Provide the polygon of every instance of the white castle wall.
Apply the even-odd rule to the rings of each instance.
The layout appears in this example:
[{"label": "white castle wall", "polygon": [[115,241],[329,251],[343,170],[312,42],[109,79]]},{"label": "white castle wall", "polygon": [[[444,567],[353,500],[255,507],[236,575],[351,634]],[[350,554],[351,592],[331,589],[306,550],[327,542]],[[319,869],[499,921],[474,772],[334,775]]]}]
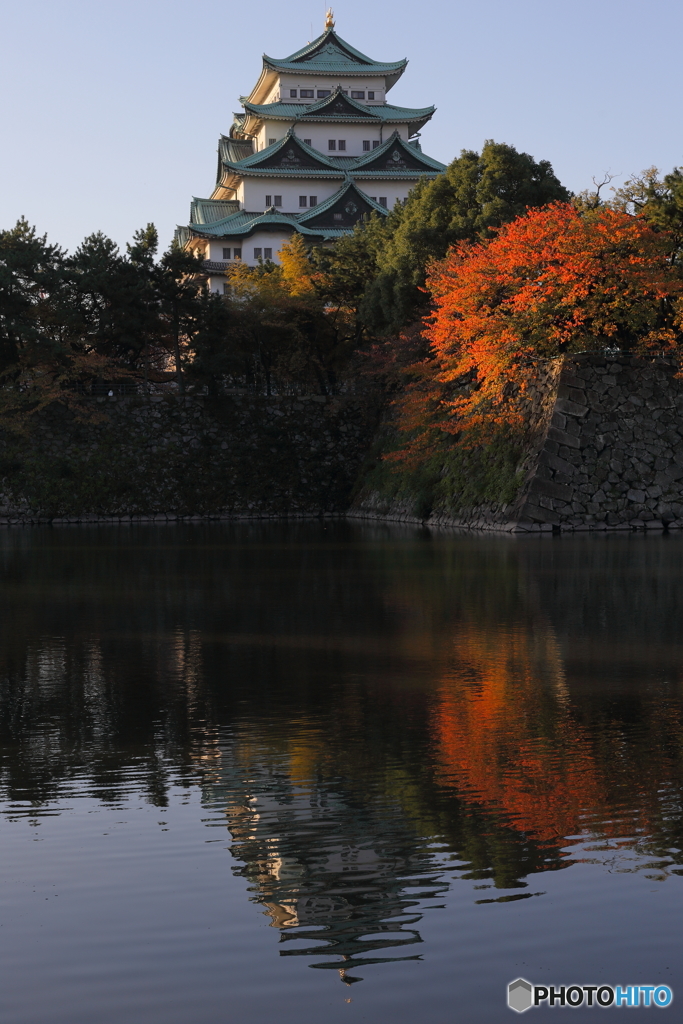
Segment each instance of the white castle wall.
[{"label": "white castle wall", "polygon": [[[278,142],[285,137],[289,128],[293,126],[298,137],[304,140],[310,139],[312,147],[330,158],[341,156],[361,156],[366,152],[363,148],[363,141],[369,141],[371,150],[374,142],[381,143],[387,140],[396,129],[404,140],[409,140],[408,124],[378,125],[374,122],[367,124],[325,124],[287,121],[265,121],[257,136],[257,149],[260,151],[272,144],[271,140]],[[331,139],[337,143],[337,149],[330,152],[328,144]],[[339,150],[339,140],[345,141],[346,150]]]},{"label": "white castle wall", "polygon": [[[264,102],[299,102],[307,104],[318,102],[317,90],[333,90],[338,87],[350,95],[351,91],[365,91],[365,98],[359,101],[369,105],[384,102],[386,96],[385,79],[379,76],[361,76],[350,78],[346,80],[333,80],[322,75],[312,75],[288,73],[280,75]],[[300,89],[315,91],[313,97],[301,97]],[[290,89],[297,89],[297,98],[290,97]],[[374,91],[374,100],[367,100],[368,91]]]}]

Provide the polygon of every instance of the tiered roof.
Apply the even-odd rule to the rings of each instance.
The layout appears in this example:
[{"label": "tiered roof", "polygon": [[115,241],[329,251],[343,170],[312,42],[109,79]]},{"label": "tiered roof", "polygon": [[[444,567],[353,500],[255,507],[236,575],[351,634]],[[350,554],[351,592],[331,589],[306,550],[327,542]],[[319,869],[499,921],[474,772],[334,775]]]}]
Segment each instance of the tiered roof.
[{"label": "tiered roof", "polygon": [[[232,212],[222,218],[202,221],[192,219],[189,227],[179,227],[175,235],[181,245],[185,245],[193,238],[246,238],[261,229],[285,228],[319,240],[327,240],[340,237],[348,233],[359,219],[375,213],[386,216],[388,211],[360,190],[356,184],[349,179],[327,200],[298,214],[281,212],[273,207],[262,213],[243,211]],[[212,215],[217,201],[194,199],[191,211],[208,209]]]},{"label": "tiered roof", "polygon": [[418,146],[401,138],[397,130],[377,149],[356,157],[330,157],[308,145],[290,128],[284,138],[270,146],[238,161],[225,159],[220,162],[217,186],[221,188],[233,188],[242,177],[276,177],[316,179],[381,178],[392,180],[416,179],[425,176],[431,178],[445,170],[446,166],[422,153]]},{"label": "tiered roof", "polygon": [[351,76],[373,76],[386,78],[386,90],[391,88],[403,73],[407,64],[407,59],[389,63],[376,61],[357,50],[337,35],[333,27],[329,27],[317,39],[285,58],[273,58],[263,55],[263,70],[258,82],[248,99],[255,104],[264,98],[279,74],[293,72],[299,75],[334,75],[347,78]]},{"label": "tiered roof", "polygon": [[[406,60],[389,63],[375,61],[348,44],[335,33],[330,10],[323,35],[283,60],[264,56],[262,74],[251,94],[243,99],[244,113],[237,114],[229,137],[223,136],[219,139],[217,185],[211,199],[193,199],[189,226],[177,228],[177,239],[184,246],[194,238],[212,239],[243,239],[257,232],[295,231],[321,242],[348,234],[357,222],[375,213],[386,217],[388,210],[366,194],[363,183],[376,192],[381,181],[402,181],[409,185],[424,177],[432,179],[445,170],[445,165],[423,154],[416,139],[409,141],[401,137],[397,126],[407,126],[409,136],[415,135],[434,113],[434,107],[408,108],[383,103],[361,102],[351,98],[338,84],[331,95],[313,103],[285,102],[264,103],[282,72],[346,79],[371,76],[384,78],[387,91],[397,81],[407,65]],[[279,178],[292,181],[311,179],[333,182],[334,194],[318,205],[287,214],[273,207],[263,212],[240,210],[238,201],[220,197],[235,192],[244,178]],[[396,126],[384,143],[358,157],[323,153],[304,142],[295,129],[306,131],[309,124],[363,124],[374,127],[381,138],[382,129]],[[286,135],[274,144],[255,152],[253,138],[264,121],[290,121]],[[219,272],[221,263],[210,267]]]},{"label": "tiered roof", "polygon": [[265,120],[281,120],[298,122],[327,123],[403,124],[407,124],[410,136],[418,132],[433,115],[436,107],[418,108],[407,108],[387,104],[367,105],[347,96],[337,87],[331,96],[310,104],[280,101],[268,104],[255,104],[244,98],[245,113],[236,113],[234,127],[237,131],[251,133],[259,123]]}]

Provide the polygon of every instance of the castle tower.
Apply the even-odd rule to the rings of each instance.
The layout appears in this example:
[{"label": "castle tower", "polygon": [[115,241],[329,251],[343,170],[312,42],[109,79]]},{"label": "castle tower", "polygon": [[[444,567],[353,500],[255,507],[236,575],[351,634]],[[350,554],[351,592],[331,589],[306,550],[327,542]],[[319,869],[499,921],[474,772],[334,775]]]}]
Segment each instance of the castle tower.
[{"label": "castle tower", "polygon": [[332,10],[328,11],[323,34],[300,50],[282,59],[264,56],[261,75],[249,95],[240,99],[243,110],[235,115],[229,134],[219,139],[216,185],[209,199],[192,199],[189,225],[177,229],[178,242],[203,254],[211,273],[210,289],[222,292],[227,268],[237,259],[254,266],[261,260],[275,260],[282,243],[298,231],[314,244],[329,244],[374,212],[384,216],[397,203],[405,200],[411,188],[422,178],[433,178],[445,169],[444,165],[420,152],[419,131],[434,113],[435,107],[416,109],[395,106],[387,102],[387,94],[404,72],[407,60],[384,64],[365,55],[336,35]]}]

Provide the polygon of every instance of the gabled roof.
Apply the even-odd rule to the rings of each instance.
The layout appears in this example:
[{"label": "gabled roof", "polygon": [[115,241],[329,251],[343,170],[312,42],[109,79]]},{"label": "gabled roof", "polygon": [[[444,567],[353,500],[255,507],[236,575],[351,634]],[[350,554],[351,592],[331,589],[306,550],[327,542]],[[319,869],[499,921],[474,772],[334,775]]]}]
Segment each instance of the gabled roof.
[{"label": "gabled roof", "polygon": [[311,228],[299,223],[296,214],[282,214],[271,208],[263,213],[243,211],[218,223],[200,227],[196,225],[180,226],[176,228],[175,236],[181,246],[185,246],[194,238],[209,239],[242,240],[252,235],[258,230],[279,229],[291,232],[295,231],[308,237],[320,240],[330,239],[340,237],[348,233],[349,229],[342,226],[329,229],[325,228]]},{"label": "gabled roof", "polygon": [[445,165],[423,154],[419,148],[403,140],[396,131],[378,148],[359,157],[338,157],[330,158],[307,144],[290,128],[285,137],[274,144],[239,161],[219,160],[218,188],[235,189],[242,177],[340,179],[370,179],[411,180],[426,174],[432,177],[445,170]]},{"label": "gabled roof", "polygon": [[263,62],[276,70],[294,70],[301,73],[314,74],[327,73],[384,75],[393,78],[392,85],[400,76],[408,63],[406,59],[389,63],[376,61],[356,49],[339,37],[333,28],[327,28],[324,33],[311,43],[285,58],[272,58],[264,55]]},{"label": "gabled roof", "polygon": [[335,164],[323,154],[306,143],[296,135],[293,128],[290,128],[284,137],[272,145],[244,159],[233,164],[241,170],[248,168],[285,168],[289,170],[298,170],[307,167],[321,169],[336,169]]},{"label": "gabled roof", "polygon": [[433,115],[436,107],[418,108],[406,108],[387,104],[367,105],[347,96],[337,87],[331,96],[310,104],[278,102],[267,104],[256,104],[244,101],[245,110],[255,118],[304,122],[309,121],[332,122],[336,121],[361,123],[374,121],[378,123],[408,123],[410,134],[417,132]]},{"label": "gabled roof", "polygon": [[284,138],[272,145],[239,161],[224,160],[222,171],[232,175],[245,176],[276,176],[284,174],[288,177],[322,177],[342,178],[344,173],[335,162],[304,142],[295,134],[294,129],[290,128]]},{"label": "gabled roof", "polygon": [[198,198],[194,197],[191,204],[190,224],[203,225],[213,223],[223,219],[239,211],[239,202],[234,200],[215,200]]},{"label": "gabled roof", "polygon": [[309,228],[342,227],[349,229],[363,216],[375,212],[386,215],[388,210],[379,204],[361,191],[353,181],[349,179],[339,190],[322,203],[302,214],[298,218],[300,224]]},{"label": "gabled roof", "polygon": [[223,135],[219,139],[218,149],[221,161],[232,162],[240,161],[253,154],[254,150],[252,140],[239,140]]},{"label": "gabled roof", "polygon": [[360,218],[376,212],[384,216],[389,212],[362,192],[353,181],[348,180],[331,197],[316,207],[311,208],[300,214],[282,213],[271,207],[263,213],[240,211],[215,222],[177,227],[176,237],[181,245],[185,246],[192,238],[215,239],[240,239],[250,236],[258,230],[290,229],[312,238],[325,239],[337,238],[349,233]]},{"label": "gabled roof", "polygon": [[430,157],[400,137],[396,130],[381,146],[362,156],[355,159],[349,169],[361,178],[366,173],[375,173],[383,177],[404,176],[407,172],[411,177],[417,172],[440,173],[446,170],[446,166]]},{"label": "gabled roof", "polygon": [[291,72],[301,75],[331,76],[347,78],[361,76],[384,77],[387,91],[393,86],[405,69],[408,60],[387,63],[376,61],[357,50],[338,36],[333,28],[328,28],[321,36],[298,51],[284,58],[274,58],[264,55],[262,74],[248,98],[253,103],[265,99],[280,73]]},{"label": "gabled roof", "polygon": [[278,102],[267,104],[254,104],[245,99],[244,104],[246,110],[262,117],[282,117],[302,119],[308,119],[318,117],[327,121],[331,116],[335,119],[341,116],[364,120],[369,119],[380,120],[380,116],[377,112],[380,108],[379,104],[375,107],[370,107],[351,99],[342,93],[338,86],[329,96],[310,104],[302,103],[288,103]]}]

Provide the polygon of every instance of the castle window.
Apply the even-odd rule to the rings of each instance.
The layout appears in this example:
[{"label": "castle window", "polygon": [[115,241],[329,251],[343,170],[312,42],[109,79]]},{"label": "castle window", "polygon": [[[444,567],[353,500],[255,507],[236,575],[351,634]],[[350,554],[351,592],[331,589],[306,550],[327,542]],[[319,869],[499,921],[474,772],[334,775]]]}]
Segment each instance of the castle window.
[{"label": "castle window", "polygon": [[323,90],[319,89],[318,91],[317,89],[317,98],[323,98],[327,97],[331,95],[331,90]]},{"label": "castle window", "polygon": [[265,207],[268,208],[272,205],[272,196],[270,195],[266,195],[265,198]]},{"label": "castle window", "polygon": [[375,98],[375,92],[373,91],[368,91],[367,96],[368,100],[374,100]]},{"label": "castle window", "polygon": [[341,213],[334,213],[332,218],[336,221],[342,221],[343,219],[343,214]]},{"label": "castle window", "polygon": [[282,205],[282,196],[276,195],[274,197],[274,201],[273,205],[276,207],[281,207]]},{"label": "castle window", "polygon": [[374,149],[378,148],[380,144],[378,140],[373,140],[372,147]]},{"label": "castle window", "polygon": [[305,145],[311,146],[312,144],[312,140],[310,139],[304,139],[303,141]]},{"label": "castle window", "polygon": [[236,261],[237,260],[242,258],[242,252],[241,248],[234,248],[233,251],[233,257]]},{"label": "castle window", "polygon": [[300,89],[300,98],[314,98],[314,91],[311,89]]},{"label": "castle window", "polygon": [[378,198],[370,196],[371,200],[376,203]]},{"label": "castle window", "polygon": [[364,152],[369,152],[371,147],[370,145],[370,141],[368,140],[363,140],[362,146]]},{"label": "castle window", "polygon": [[384,207],[387,208],[387,198],[385,197],[379,197],[379,204]]},{"label": "castle window", "polygon": [[338,143],[338,150],[341,151],[345,151],[346,149],[346,140],[339,140]]},{"label": "castle window", "polygon": [[299,208],[303,208],[307,207],[307,196],[303,195],[305,196],[299,196]]},{"label": "castle window", "polygon": [[264,248],[264,259],[268,260],[272,260],[272,248],[268,247]]},{"label": "castle window", "polygon": [[356,90],[355,91],[351,91],[351,98],[358,99],[364,99],[365,97],[365,92]]},{"label": "castle window", "polygon": [[290,89],[290,98],[296,98],[297,96],[297,89]]},{"label": "castle window", "polygon": [[262,257],[262,248],[260,247],[255,247],[253,251],[254,251],[254,259],[261,259]]},{"label": "castle window", "polygon": [[223,294],[228,294],[229,292],[229,286],[227,282],[223,282]]},{"label": "castle window", "polygon": [[273,138],[269,138],[268,143],[269,146],[275,145],[276,141],[277,140]]},{"label": "castle window", "polygon": [[230,248],[226,248],[224,247],[222,251],[223,253],[223,260],[227,261],[231,259],[231,250]]},{"label": "castle window", "polygon": [[328,140],[328,151],[332,151],[336,150],[336,140]]},{"label": "castle window", "polygon": [[317,206],[317,196],[310,196],[309,199],[309,207],[313,207]]}]

